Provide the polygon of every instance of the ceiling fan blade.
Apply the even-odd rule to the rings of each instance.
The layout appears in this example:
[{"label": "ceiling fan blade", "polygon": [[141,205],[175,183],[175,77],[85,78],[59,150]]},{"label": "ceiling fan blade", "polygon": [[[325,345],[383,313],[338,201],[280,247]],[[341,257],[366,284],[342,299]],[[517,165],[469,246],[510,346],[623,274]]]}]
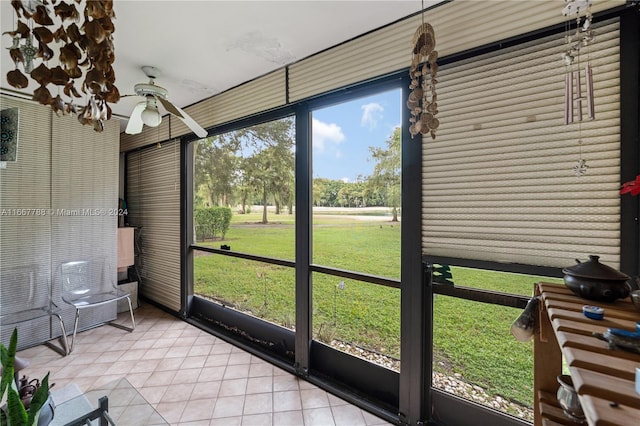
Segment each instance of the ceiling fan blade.
[{"label": "ceiling fan blade", "polygon": [[182,120],[198,137],[203,138],[208,136],[208,132],[205,130],[183,110],[176,106],[166,99],[158,97],[158,98],[166,110]]},{"label": "ceiling fan blade", "polygon": [[146,106],[146,100],[137,104],[134,108],[129,118],[127,126],[125,132],[127,134],[140,134],[143,128],[142,113]]}]

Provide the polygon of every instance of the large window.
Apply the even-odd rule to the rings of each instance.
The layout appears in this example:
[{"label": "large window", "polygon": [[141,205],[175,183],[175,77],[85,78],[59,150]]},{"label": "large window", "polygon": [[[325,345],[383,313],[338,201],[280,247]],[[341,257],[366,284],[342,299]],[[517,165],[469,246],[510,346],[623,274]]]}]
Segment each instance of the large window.
[{"label": "large window", "polygon": [[[197,141],[193,149],[194,159],[193,217],[195,241],[198,246],[214,248],[219,252],[194,251],[194,294],[248,314],[292,328],[295,316],[295,287],[294,270],[290,267],[270,263],[268,259],[286,260],[291,263],[295,260],[295,171],[294,166],[295,132],[293,117],[288,117],[228,132]],[[265,257],[265,261],[224,256],[225,252]]]},{"label": "large window", "polygon": [[[392,286],[400,277],[401,213],[400,209],[401,177],[401,90],[395,89],[312,111],[312,204],[313,220],[312,243],[312,264],[322,269],[322,273],[313,273],[313,321],[314,339],[368,360],[397,370],[399,366],[400,291]],[[383,283],[368,281],[366,275],[382,278]],[[346,278],[340,272],[348,271],[354,274],[353,278]]]}]

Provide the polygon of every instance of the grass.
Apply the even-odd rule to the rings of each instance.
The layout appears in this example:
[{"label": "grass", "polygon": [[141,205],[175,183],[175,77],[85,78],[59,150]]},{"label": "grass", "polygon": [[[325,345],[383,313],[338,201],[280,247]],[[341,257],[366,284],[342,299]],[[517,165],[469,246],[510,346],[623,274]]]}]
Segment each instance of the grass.
[{"label": "grass", "polygon": [[[509,328],[521,310],[437,295],[434,304],[434,369],[449,373],[460,373],[467,381],[485,388],[490,392],[531,406],[533,402],[533,357],[531,344],[518,342],[510,335]],[[314,338],[322,341],[343,340],[395,357],[400,358],[400,290],[317,273],[312,273]],[[291,268],[223,256],[201,254],[195,257],[195,293],[223,300],[241,310],[293,329],[295,314],[295,271]],[[312,263],[394,278],[400,277],[400,227],[398,223],[354,220],[344,216],[326,216],[314,219]],[[292,216],[270,214],[271,225],[255,224],[261,219],[261,211],[247,215],[235,215],[224,244],[229,244],[232,250],[278,258],[294,260],[295,240]],[[531,296],[534,284],[540,277],[456,267],[452,267],[453,279],[459,285]],[[215,246],[222,242],[204,243]]]}]

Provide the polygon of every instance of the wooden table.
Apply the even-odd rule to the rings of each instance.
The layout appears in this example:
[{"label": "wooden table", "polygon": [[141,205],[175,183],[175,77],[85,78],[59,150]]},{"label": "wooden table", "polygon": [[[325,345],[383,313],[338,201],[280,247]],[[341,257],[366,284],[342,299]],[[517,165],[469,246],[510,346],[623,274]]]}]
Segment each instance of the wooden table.
[{"label": "wooden table", "polygon": [[[635,368],[640,366],[640,354],[627,351],[610,349],[608,343],[592,336],[593,331],[603,333],[609,328],[619,328],[635,331],[636,322],[640,321],[640,312],[636,311],[628,298],[611,303],[595,302],[580,298],[563,285],[544,283],[537,283],[534,294],[542,296],[539,308],[538,331],[534,338],[534,386],[535,392],[534,425],[576,425],[565,416],[556,399],[556,394],[558,387],[557,376],[562,373],[562,358],[566,361],[589,425],[640,426],[640,396],[635,391]],[[583,305],[596,305],[605,309],[604,320],[592,320],[582,314]]]}]

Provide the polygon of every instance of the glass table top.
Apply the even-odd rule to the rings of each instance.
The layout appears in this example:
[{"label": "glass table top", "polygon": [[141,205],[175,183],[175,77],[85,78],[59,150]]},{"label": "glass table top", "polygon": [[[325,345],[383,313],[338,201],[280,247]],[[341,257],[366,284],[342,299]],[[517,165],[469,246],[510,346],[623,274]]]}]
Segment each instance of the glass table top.
[{"label": "glass table top", "polygon": [[[126,379],[122,378],[106,385],[101,389],[92,390],[56,404],[55,414],[50,426],[62,426],[92,411],[98,407],[98,400],[104,396],[108,396],[109,415],[118,426],[142,426],[169,425],[164,419],[137,391]],[[90,425],[99,425],[99,420],[93,420]],[[54,392],[54,401],[57,399]]]}]

